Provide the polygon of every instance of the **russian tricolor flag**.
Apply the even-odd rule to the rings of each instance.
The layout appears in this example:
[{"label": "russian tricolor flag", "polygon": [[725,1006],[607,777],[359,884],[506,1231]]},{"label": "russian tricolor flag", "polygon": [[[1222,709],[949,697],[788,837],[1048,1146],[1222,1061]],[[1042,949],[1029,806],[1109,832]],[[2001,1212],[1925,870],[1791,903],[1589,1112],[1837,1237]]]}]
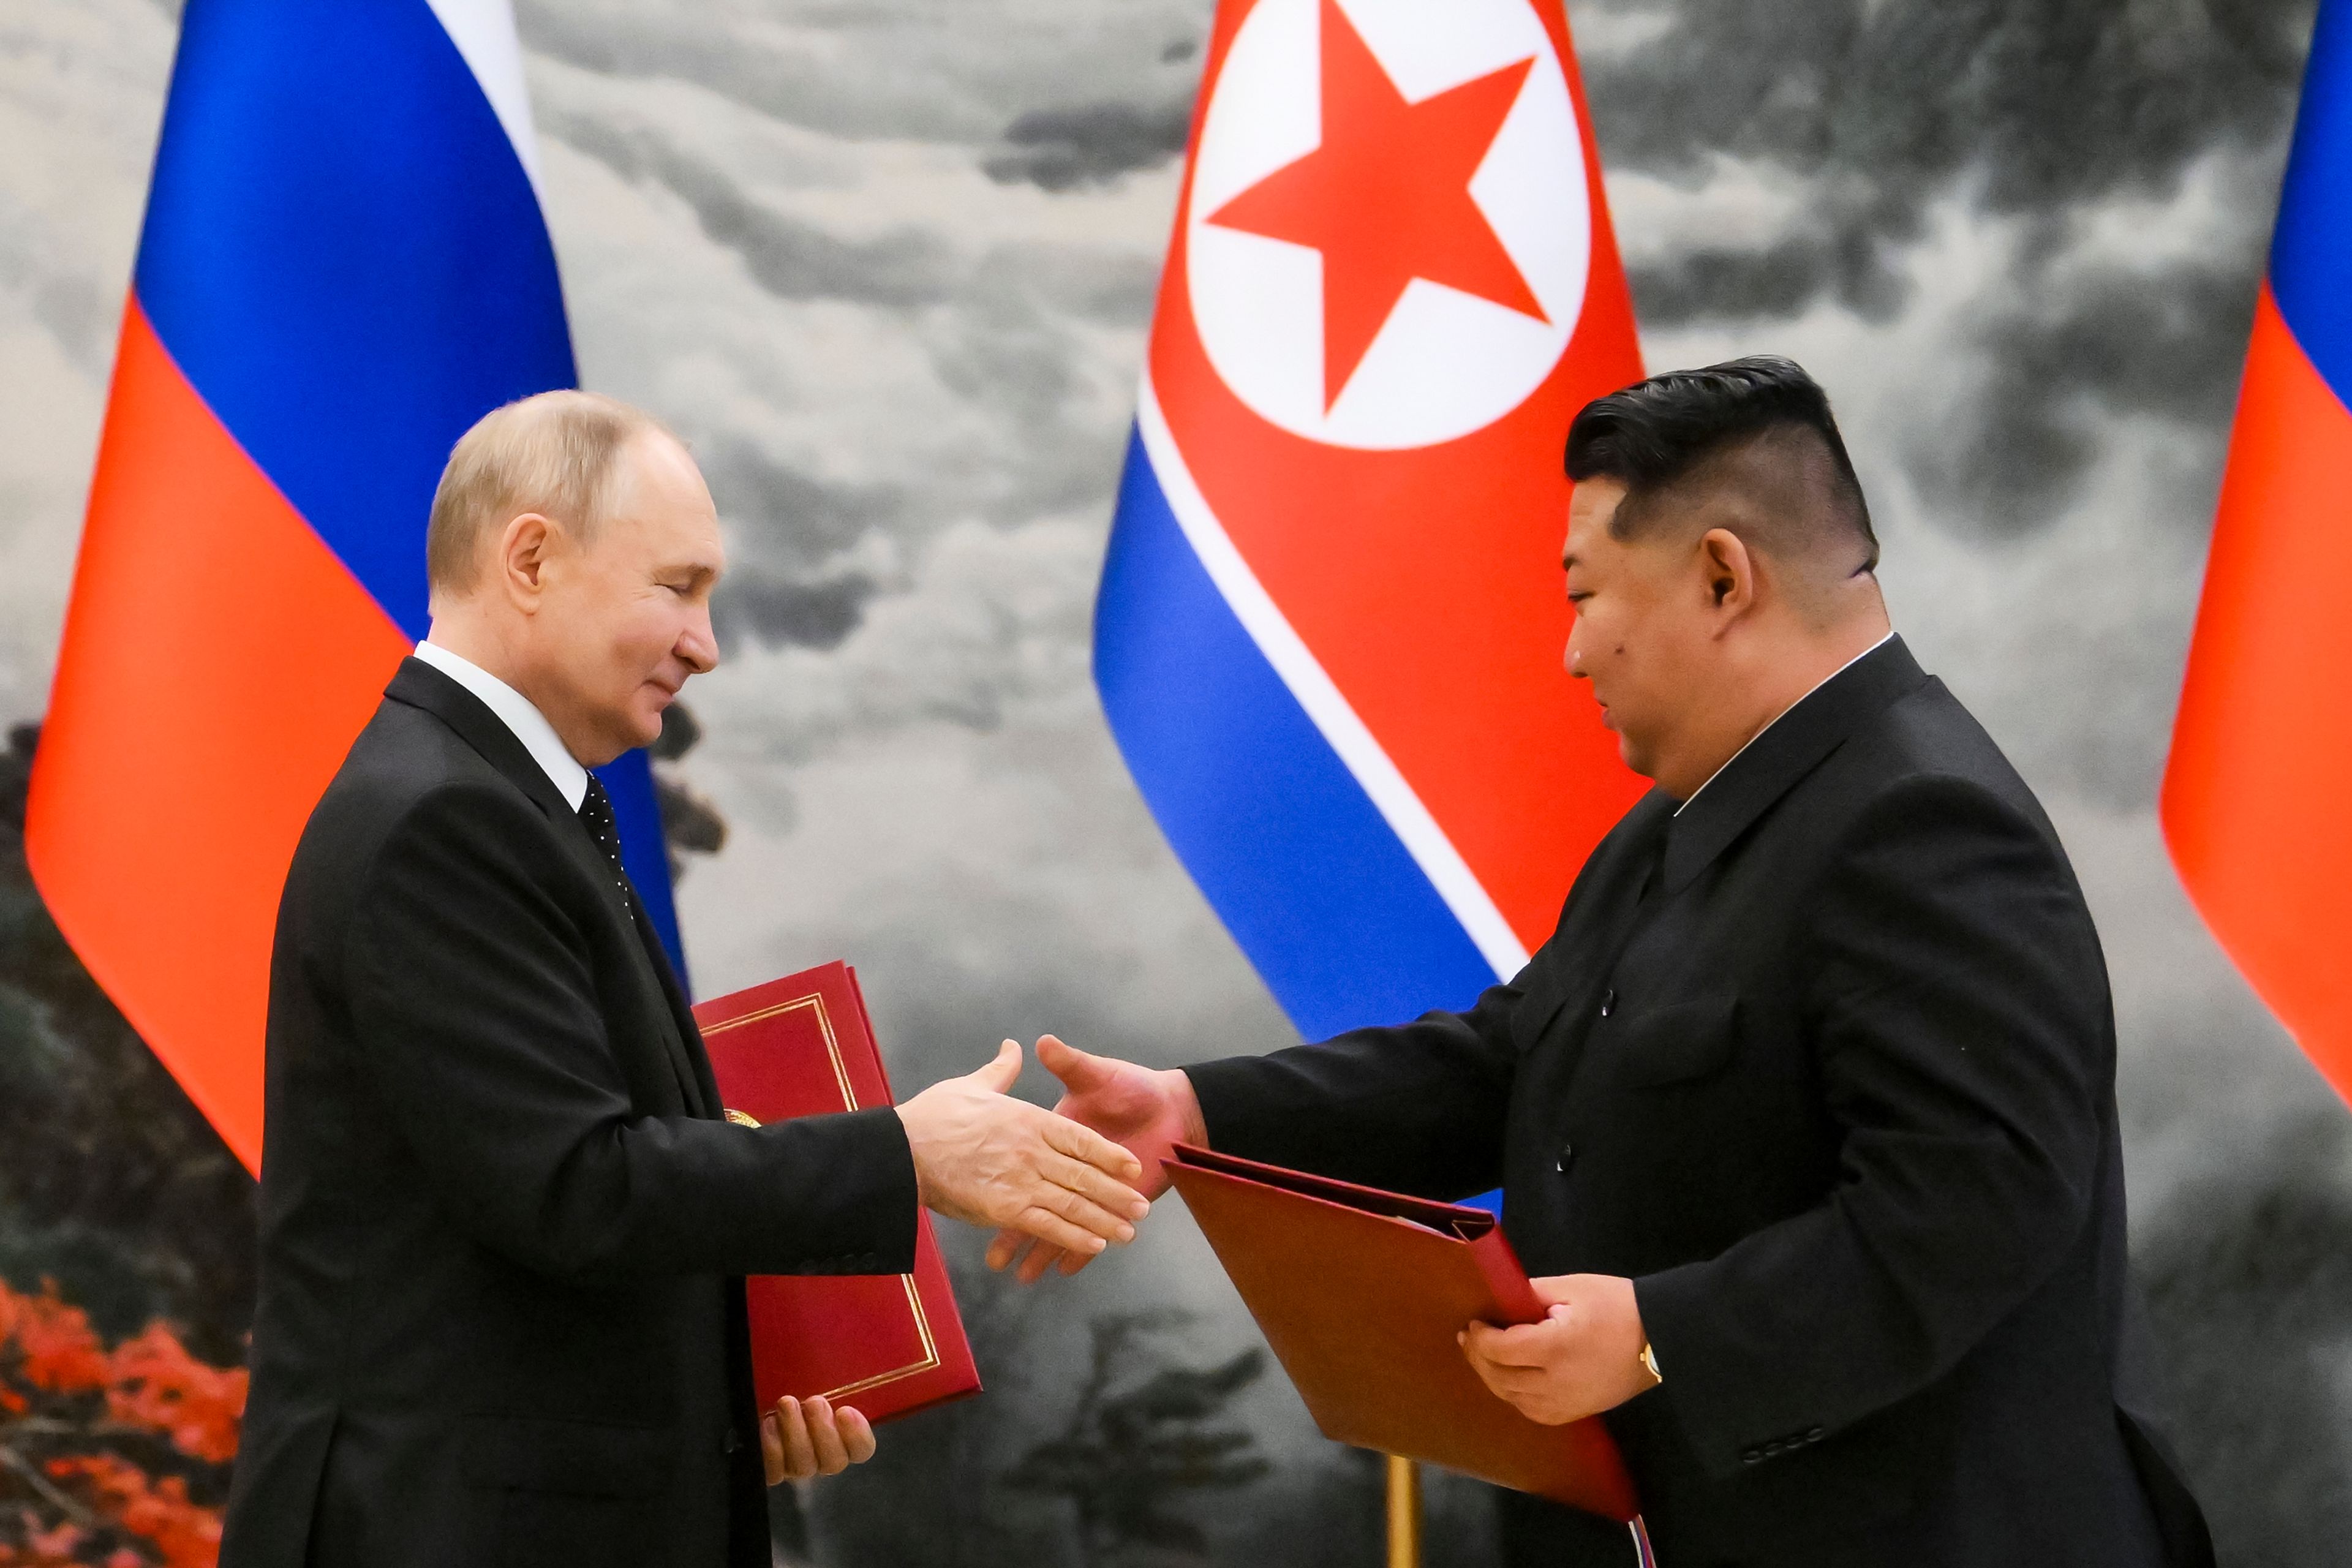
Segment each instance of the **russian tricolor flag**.
[{"label": "russian tricolor flag", "polygon": [[[79,956],[248,1167],[259,1164],[268,963],[280,885],[303,823],[404,654],[427,627],[423,534],[437,475],[455,439],[495,405],[576,381],[556,263],[542,216],[519,47],[505,0],[188,0],[48,717],[33,774],[26,847],[42,894]],[[620,813],[630,873],[675,951],[675,921],[649,772],[640,752],[603,773]]]},{"label": "russian tricolor flag", "polygon": [[2352,616],[2344,593],[2345,544],[2352,536],[2352,4],[2322,0],[2268,265],[2255,319],[2186,680],[2162,795],[2162,820],[2179,875],[2221,943],[2338,1091],[2352,1100]]},{"label": "russian tricolor flag", "polygon": [[1644,787],[1623,768],[1594,704],[1561,668],[1569,619],[1559,563],[1570,493],[1560,461],[1568,423],[1584,401],[1640,378],[1638,348],[1561,0],[1220,0],[1097,613],[1095,670],[1108,717],[1133,774],[1173,847],[1298,1028],[1310,1038],[1467,1002],[1547,939],[1582,858]]}]

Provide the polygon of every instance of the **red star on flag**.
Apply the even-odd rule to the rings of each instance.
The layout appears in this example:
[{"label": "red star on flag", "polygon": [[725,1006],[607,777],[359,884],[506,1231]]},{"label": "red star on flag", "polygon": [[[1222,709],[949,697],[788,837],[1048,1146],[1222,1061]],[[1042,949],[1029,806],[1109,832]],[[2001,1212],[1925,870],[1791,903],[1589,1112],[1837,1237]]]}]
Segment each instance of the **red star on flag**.
[{"label": "red star on flag", "polygon": [[1322,253],[1326,411],[1337,401],[1412,279],[1423,278],[1546,321],[1545,312],[1468,188],[1536,62],[1526,59],[1414,102],[1408,102],[1334,0],[1321,0],[1321,145],[1226,202],[1207,222],[1315,249]]}]

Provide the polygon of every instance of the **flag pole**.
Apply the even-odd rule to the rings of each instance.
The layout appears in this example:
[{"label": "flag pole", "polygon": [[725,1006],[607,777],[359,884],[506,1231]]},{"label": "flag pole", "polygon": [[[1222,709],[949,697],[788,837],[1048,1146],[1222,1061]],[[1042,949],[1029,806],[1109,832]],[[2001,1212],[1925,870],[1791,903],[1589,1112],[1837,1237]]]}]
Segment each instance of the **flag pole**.
[{"label": "flag pole", "polygon": [[1423,1510],[1418,1467],[1412,1460],[1391,1455],[1386,1459],[1387,1568],[1420,1568]]}]

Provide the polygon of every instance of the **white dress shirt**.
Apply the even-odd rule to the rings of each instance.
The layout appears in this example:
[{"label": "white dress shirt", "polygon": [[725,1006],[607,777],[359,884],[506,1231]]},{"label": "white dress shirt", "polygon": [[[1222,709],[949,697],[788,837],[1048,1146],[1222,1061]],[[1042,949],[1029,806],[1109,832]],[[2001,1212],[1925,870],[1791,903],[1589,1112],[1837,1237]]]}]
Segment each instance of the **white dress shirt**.
[{"label": "white dress shirt", "polygon": [[586,796],[589,772],[573,757],[542,712],[519,691],[470,661],[427,640],[415,646],[415,656],[457,681],[479,700],[515,734],[575,813]]},{"label": "white dress shirt", "polygon": [[1783,717],[1804,700],[1853,665],[1883,647],[1895,637],[1895,631],[1891,630],[1869,648],[1859,654],[1819,682],[1788,708],[1769,721],[1747,742],[1713,773],[1709,777],[1706,782],[1677,807],[1674,815],[1678,816],[1710,784],[1727,769],[1738,760],[1738,755],[1750,746]]}]

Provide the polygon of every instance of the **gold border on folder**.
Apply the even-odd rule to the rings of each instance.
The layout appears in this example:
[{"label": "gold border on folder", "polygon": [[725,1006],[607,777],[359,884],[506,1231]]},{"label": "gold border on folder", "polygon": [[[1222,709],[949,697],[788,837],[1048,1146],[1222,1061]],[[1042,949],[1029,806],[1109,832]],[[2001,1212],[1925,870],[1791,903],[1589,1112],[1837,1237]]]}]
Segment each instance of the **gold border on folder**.
[{"label": "gold border on folder", "polygon": [[[814,1010],[846,1111],[859,1109],[822,994],[812,994],[712,1026],[701,1031],[706,1037],[802,1008]],[[831,1400],[860,1393],[932,1370],[940,1364],[933,1334],[911,1273],[899,1277],[923,1352],[922,1360],[826,1392],[820,1396]],[[729,1109],[725,1117],[730,1121],[755,1128],[761,1124],[746,1113]]]}]

